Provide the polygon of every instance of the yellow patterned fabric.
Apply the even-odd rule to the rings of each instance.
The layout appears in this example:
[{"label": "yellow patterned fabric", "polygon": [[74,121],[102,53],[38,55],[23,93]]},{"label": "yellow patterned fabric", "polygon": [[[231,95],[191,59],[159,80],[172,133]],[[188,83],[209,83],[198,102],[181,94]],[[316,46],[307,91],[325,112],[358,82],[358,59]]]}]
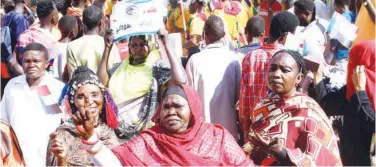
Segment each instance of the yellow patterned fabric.
[{"label": "yellow patterned fabric", "polygon": [[117,104],[135,98],[140,97],[144,95],[149,91],[152,84],[153,76],[153,66],[154,62],[160,58],[158,50],[153,50],[155,51],[150,52],[147,58],[145,63],[137,65],[131,65],[130,62],[129,57],[124,60],[111,77],[108,85],[114,99]]},{"label": "yellow patterned fabric", "polygon": [[[177,5],[179,6],[174,9],[173,9],[170,7],[169,7],[167,19],[166,28],[169,33],[177,33],[175,28],[184,29],[184,24],[187,26],[190,16],[189,10],[187,8],[183,8],[184,18],[184,22],[182,12],[180,5]],[[186,37],[184,31],[182,32],[180,32],[182,36],[182,42],[184,42]]]}]

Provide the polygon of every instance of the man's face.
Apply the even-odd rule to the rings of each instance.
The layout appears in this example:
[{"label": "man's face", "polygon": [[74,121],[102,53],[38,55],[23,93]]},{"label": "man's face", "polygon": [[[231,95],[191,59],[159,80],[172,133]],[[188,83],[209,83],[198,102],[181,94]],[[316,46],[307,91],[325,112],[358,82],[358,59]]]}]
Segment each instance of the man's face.
[{"label": "man's face", "polygon": [[106,32],[109,28],[107,24],[106,25],[107,20],[106,22],[107,17],[105,16],[103,16],[99,23],[99,35],[103,37],[105,37],[103,36],[107,33]]},{"label": "man's face", "polygon": [[51,19],[51,24],[55,26],[56,25],[58,24],[59,17],[58,13],[59,13],[57,9],[55,8],[50,15]]},{"label": "man's face", "polygon": [[199,3],[196,1],[192,3],[191,3],[189,7],[189,10],[191,14],[197,13],[196,12],[199,7]]},{"label": "man's face", "polygon": [[47,61],[43,52],[34,50],[30,50],[23,53],[23,59],[22,66],[26,76],[29,79],[37,79],[42,76],[43,76],[44,73],[49,64],[49,62]]},{"label": "man's face", "polygon": [[174,6],[176,6],[178,2],[177,0],[169,0],[169,3]]},{"label": "man's face", "polygon": [[74,28],[72,32],[72,38],[71,36],[72,39],[76,38],[79,30],[78,25],[78,24],[76,21]]},{"label": "man's face", "polygon": [[309,23],[310,18],[309,14],[310,16],[309,12],[301,9],[296,6],[294,6],[294,14],[298,17],[300,24],[300,26],[304,26],[304,27],[308,25]]}]

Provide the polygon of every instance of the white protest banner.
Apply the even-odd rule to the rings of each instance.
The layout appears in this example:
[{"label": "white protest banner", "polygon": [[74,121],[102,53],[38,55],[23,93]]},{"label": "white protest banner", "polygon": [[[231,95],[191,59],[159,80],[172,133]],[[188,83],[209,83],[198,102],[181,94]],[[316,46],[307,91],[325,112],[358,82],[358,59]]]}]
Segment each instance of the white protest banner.
[{"label": "white protest banner", "polygon": [[285,44],[284,45],[285,49],[286,49],[298,52],[302,55],[303,55],[304,49],[304,38],[303,40],[300,36],[292,34],[293,33],[288,32],[288,33]]},{"label": "white protest banner", "polygon": [[117,3],[113,8],[111,18],[111,28],[114,33],[114,42],[131,36],[140,35],[154,34],[160,29],[164,26],[163,21],[163,17],[167,11],[166,7],[161,0],[122,0]]},{"label": "white protest banner", "polygon": [[329,34],[329,35],[332,39],[336,39],[344,46],[348,48],[350,48],[357,35],[358,28],[357,26],[353,24],[342,15],[336,12],[335,11],[330,22],[328,30]]}]

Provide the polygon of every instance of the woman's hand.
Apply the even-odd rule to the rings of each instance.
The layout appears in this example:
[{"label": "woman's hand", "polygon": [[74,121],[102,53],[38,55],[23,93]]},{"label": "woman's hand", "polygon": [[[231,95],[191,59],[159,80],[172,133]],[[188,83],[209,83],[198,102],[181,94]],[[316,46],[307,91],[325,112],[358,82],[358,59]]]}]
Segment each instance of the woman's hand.
[{"label": "woman's hand", "polygon": [[50,139],[52,140],[51,146],[51,150],[56,157],[60,160],[65,160],[67,156],[67,150],[66,143],[63,141],[58,139],[57,137],[57,133],[55,132],[54,132],[50,135]]},{"label": "woman's hand", "polygon": [[85,107],[81,107],[72,117],[73,120],[76,125],[76,128],[84,140],[87,140],[93,135],[94,131],[94,118],[91,113],[88,106],[86,105]]},{"label": "woman's hand", "polygon": [[362,64],[361,66],[358,66],[354,69],[352,77],[353,84],[356,91],[356,92],[360,91],[364,91],[366,88],[366,79],[365,68]]},{"label": "woman's hand", "polygon": [[159,39],[160,38],[162,43],[159,45],[165,45],[166,44],[166,40],[168,33],[168,32],[165,28],[161,28],[157,33],[159,35]]},{"label": "woman's hand", "polygon": [[321,62],[316,72],[312,71],[313,75],[313,79],[314,83],[315,86],[323,80],[324,70],[324,64],[322,63]]},{"label": "woman's hand", "polygon": [[276,138],[269,143],[267,141],[263,140],[261,136],[260,135],[256,133],[256,135],[253,135],[249,134],[250,138],[250,141],[254,148],[258,148],[263,151],[272,155],[276,155],[278,152],[282,151],[282,144],[280,143],[278,138]]},{"label": "woman's hand", "polygon": [[106,33],[104,37],[105,44],[105,48],[111,48],[113,45],[114,37],[113,32],[110,28],[110,30],[106,31]]}]

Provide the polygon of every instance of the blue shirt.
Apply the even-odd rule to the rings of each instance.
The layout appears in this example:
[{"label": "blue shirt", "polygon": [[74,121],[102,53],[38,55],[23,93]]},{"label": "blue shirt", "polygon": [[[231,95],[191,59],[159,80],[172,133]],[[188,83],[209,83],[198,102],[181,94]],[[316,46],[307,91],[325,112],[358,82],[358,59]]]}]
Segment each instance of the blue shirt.
[{"label": "blue shirt", "polygon": [[29,23],[26,17],[22,14],[18,13],[14,11],[12,11],[3,16],[1,23],[1,26],[8,26],[8,23],[11,31],[10,33],[12,46],[12,51],[14,51],[17,41],[21,33],[22,33],[29,28]]},{"label": "blue shirt", "polygon": [[354,12],[350,11],[347,11],[342,14],[342,15],[353,24],[355,23],[356,19],[356,14]]},{"label": "blue shirt", "polygon": [[245,55],[246,55],[250,52],[260,48],[261,47],[261,43],[257,42],[258,43],[252,43],[248,45],[242,47],[238,49],[238,52],[243,53]]}]

